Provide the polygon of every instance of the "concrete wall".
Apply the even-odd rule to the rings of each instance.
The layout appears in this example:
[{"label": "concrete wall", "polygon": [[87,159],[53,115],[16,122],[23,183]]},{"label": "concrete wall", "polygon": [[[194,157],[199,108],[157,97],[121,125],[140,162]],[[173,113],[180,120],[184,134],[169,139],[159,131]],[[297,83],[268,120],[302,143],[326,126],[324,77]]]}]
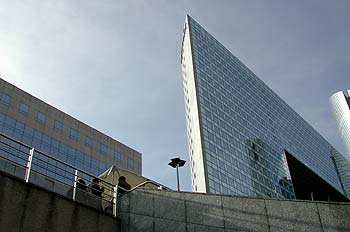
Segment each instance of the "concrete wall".
[{"label": "concrete wall", "polygon": [[82,231],[86,232],[91,231],[110,231],[116,232],[120,231],[120,219],[107,215],[100,211],[90,208],[34,186],[30,184],[26,184],[21,180],[8,176],[0,172],[0,231],[8,232],[15,231],[55,231],[59,232],[64,231]]},{"label": "concrete wall", "polygon": [[162,191],[146,190],[138,190],[120,197],[119,210],[120,216],[122,219],[122,232],[151,231],[170,231],[175,232],[186,231],[190,232],[201,231],[229,232],[238,231],[319,231],[325,232],[336,231],[350,231],[350,204],[344,203],[336,203],[266,199],[215,195],[192,193],[182,193]]}]

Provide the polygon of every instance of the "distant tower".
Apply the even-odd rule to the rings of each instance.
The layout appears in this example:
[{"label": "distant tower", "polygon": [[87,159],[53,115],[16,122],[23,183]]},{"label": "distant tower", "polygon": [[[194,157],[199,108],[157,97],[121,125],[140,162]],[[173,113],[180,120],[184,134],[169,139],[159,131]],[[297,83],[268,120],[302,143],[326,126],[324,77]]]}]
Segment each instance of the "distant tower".
[{"label": "distant tower", "polygon": [[335,118],[342,138],[347,153],[346,157],[349,162],[350,160],[350,90],[347,90],[347,95],[342,91],[340,91],[334,94],[330,97],[330,103],[333,114]]}]

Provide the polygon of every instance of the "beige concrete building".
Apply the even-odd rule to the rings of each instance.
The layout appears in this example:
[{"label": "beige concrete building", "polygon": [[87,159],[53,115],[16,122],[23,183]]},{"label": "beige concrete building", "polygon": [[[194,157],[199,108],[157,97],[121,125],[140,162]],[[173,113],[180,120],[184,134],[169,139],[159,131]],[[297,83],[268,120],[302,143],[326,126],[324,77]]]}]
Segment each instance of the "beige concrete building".
[{"label": "beige concrete building", "polygon": [[102,133],[52,106],[5,81],[0,78],[0,133],[5,134],[34,148],[96,176],[103,172],[112,165],[125,169],[140,175],[142,172],[142,157],[141,153]]}]

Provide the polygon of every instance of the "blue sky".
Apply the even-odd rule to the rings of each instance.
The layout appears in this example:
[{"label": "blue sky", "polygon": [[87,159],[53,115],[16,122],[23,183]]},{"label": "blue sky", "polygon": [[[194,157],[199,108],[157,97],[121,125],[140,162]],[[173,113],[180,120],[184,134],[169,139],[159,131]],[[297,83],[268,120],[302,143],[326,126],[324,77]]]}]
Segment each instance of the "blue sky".
[{"label": "blue sky", "polygon": [[[190,1],[184,0],[170,1],[138,0],[119,1],[111,0],[92,1],[75,0],[27,1],[13,0],[0,2],[0,76],[4,79],[82,121],[139,151],[143,154],[143,175],[176,189],[175,171],[167,165],[170,158],[178,156],[188,161],[183,93],[180,60],[182,33],[185,15],[189,14],[222,43],[280,96],[322,135],[340,151],[344,153],[340,137],[330,111],[328,97],[335,92],[350,88],[350,26],[350,0],[336,0],[282,1],[278,0]],[[190,191],[190,172],[187,164],[180,172],[182,189]]]}]

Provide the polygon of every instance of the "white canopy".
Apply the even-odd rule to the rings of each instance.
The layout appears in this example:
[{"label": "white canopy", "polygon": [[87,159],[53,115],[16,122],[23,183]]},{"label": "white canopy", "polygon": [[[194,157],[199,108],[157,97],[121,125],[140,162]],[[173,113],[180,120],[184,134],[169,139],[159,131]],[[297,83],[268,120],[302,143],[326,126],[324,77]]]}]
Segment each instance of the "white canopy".
[{"label": "white canopy", "polygon": [[[160,184],[156,182],[142,176],[134,173],[127,170],[122,169],[113,165],[99,176],[100,179],[111,184],[115,186],[118,184],[118,180],[120,176],[124,176],[126,178],[126,182],[130,184],[131,188],[133,188],[137,186],[139,186],[139,188],[148,189],[156,189],[171,190],[171,189]],[[107,185],[102,182],[101,184],[105,186],[105,193],[111,196],[113,195],[111,191],[107,191],[112,187],[107,187]]]}]

